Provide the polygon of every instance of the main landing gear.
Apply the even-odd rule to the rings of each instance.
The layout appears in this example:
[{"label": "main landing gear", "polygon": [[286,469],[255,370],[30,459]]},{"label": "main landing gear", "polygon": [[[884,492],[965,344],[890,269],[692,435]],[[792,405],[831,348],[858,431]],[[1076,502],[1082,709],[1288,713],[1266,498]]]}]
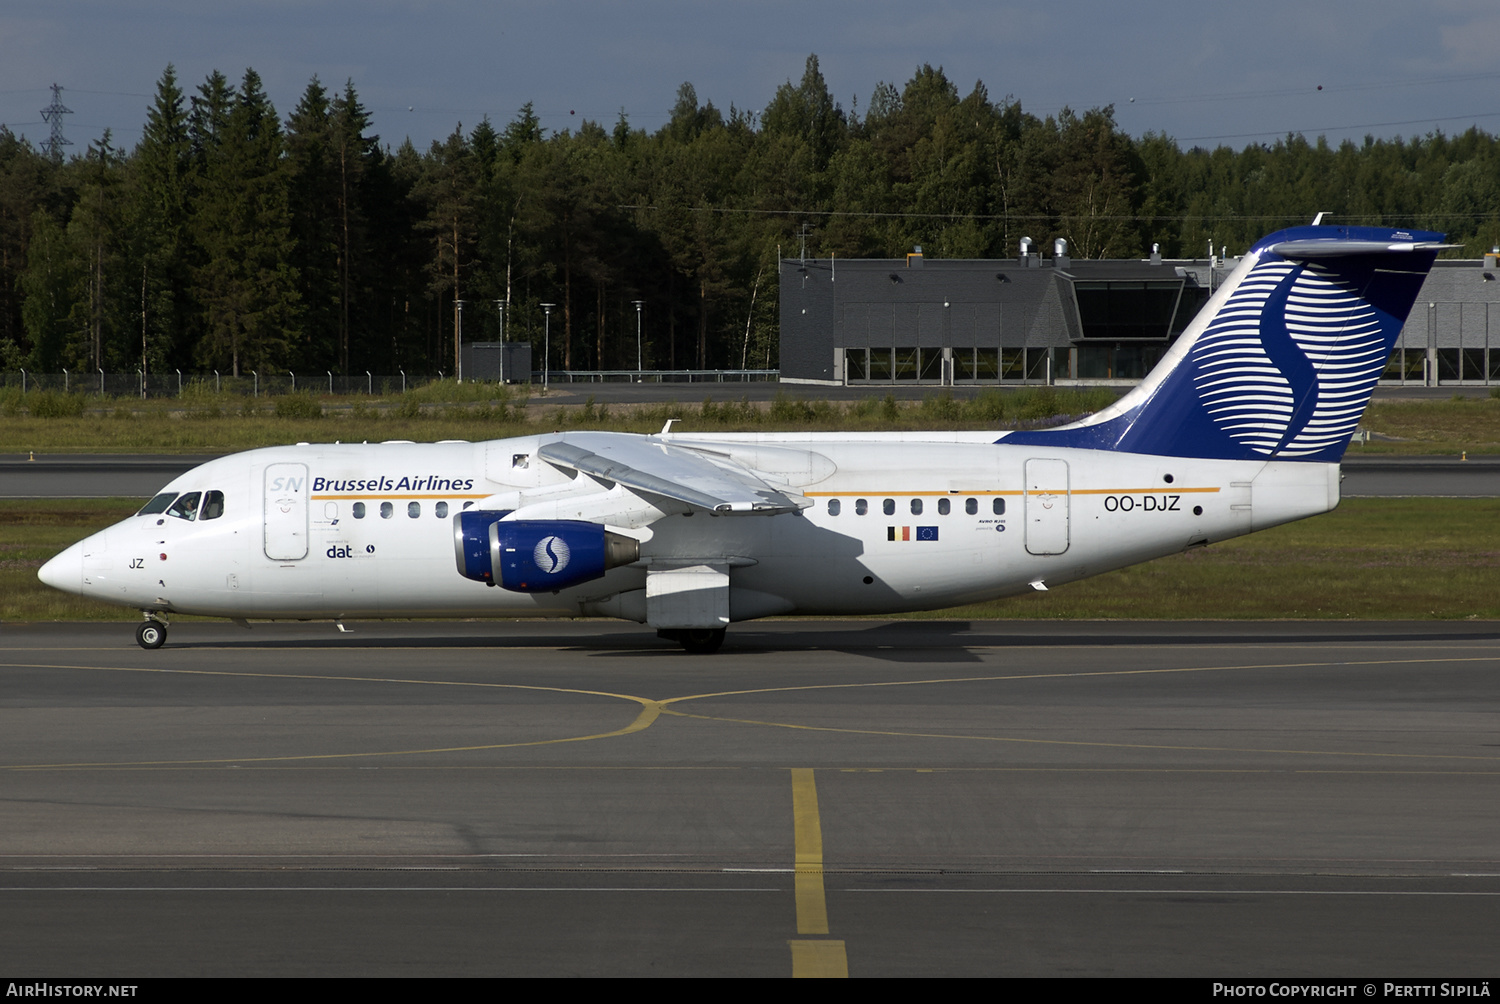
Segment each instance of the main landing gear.
[{"label": "main landing gear", "polygon": [[716,629],[678,629],[658,630],[658,637],[678,642],[689,654],[713,654],[719,649],[724,640],[726,631],[722,628]]},{"label": "main landing gear", "polygon": [[136,628],[136,641],[144,649],[153,650],[161,648],[166,641],[167,633],[167,624],[148,614],[145,620]]}]

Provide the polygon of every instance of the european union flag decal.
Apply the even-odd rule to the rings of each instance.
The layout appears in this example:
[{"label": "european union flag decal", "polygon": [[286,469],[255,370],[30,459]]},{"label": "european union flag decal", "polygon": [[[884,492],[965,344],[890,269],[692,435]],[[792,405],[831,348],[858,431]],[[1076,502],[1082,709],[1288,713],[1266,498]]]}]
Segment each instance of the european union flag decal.
[{"label": "european union flag decal", "polygon": [[918,526],[916,529],[916,535],[915,539],[919,541],[936,541],[939,539],[938,526]]}]

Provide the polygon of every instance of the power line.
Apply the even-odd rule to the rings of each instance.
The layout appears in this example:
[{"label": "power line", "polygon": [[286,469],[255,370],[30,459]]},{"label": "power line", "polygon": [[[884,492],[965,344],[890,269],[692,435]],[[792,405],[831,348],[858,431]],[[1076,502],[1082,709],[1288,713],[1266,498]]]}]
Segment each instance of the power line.
[{"label": "power line", "polygon": [[1324,134],[1330,132],[1364,129],[1395,127],[1461,120],[1473,120],[1498,116],[1500,112],[1470,114],[1400,121],[1346,125],[1304,130],[1269,131],[1250,133],[1184,137],[1179,138],[1178,142],[1189,142],[1193,141],[1250,138],[1265,136],[1302,135],[1308,133]]},{"label": "power line", "polygon": [[[883,218],[997,221],[1050,221],[1081,217],[1076,213],[1026,214],[1017,213],[989,214],[956,212],[940,213],[790,209],[760,209],[735,207],[630,205],[616,205],[619,210],[670,212],[674,211],[705,213],[800,217]],[[1304,213],[1290,210],[1285,212],[1242,215],[1234,214],[1098,214],[1086,216],[1087,220],[1117,222],[1265,221],[1276,221],[1304,217]],[[1500,218],[1500,209],[1486,213],[1440,213],[1424,212],[1418,214],[1423,220],[1491,218]],[[1375,214],[1349,214],[1340,216],[1341,220],[1352,222],[1380,223],[1385,217]]]},{"label": "power line", "polygon": [[1363,91],[1395,88],[1408,89],[1413,87],[1473,82],[1500,78],[1500,73],[1487,71],[1458,75],[1400,80],[1388,79],[1356,83],[1324,85],[1318,84],[1257,90],[1210,93],[1193,93],[1161,97],[1130,98],[1129,103],[1143,105],[1183,104],[1243,100],[1272,97],[1307,96],[1320,92],[1327,94],[1354,91]]}]

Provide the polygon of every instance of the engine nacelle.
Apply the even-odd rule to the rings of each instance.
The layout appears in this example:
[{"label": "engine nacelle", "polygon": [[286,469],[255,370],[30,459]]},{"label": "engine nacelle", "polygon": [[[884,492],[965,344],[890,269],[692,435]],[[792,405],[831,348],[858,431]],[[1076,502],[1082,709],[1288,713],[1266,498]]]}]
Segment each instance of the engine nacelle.
[{"label": "engine nacelle", "polygon": [[489,538],[489,526],[500,520],[512,510],[464,510],[453,516],[455,555],[458,572],[464,576],[491,585],[495,585]]},{"label": "engine nacelle", "polygon": [[544,592],[562,589],[603,576],[607,570],[639,560],[639,541],[610,531],[600,524],[573,520],[505,520],[502,513],[469,511],[455,516],[455,546],[459,572],[467,577],[520,592]]}]

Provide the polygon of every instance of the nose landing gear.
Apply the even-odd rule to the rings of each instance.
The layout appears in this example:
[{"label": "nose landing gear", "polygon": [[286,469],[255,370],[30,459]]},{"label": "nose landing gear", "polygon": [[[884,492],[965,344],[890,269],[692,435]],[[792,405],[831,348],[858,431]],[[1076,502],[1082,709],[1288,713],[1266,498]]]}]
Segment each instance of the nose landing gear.
[{"label": "nose landing gear", "polygon": [[148,614],[143,622],[136,628],[136,641],[143,649],[152,650],[161,648],[166,641],[167,633],[167,624]]}]

